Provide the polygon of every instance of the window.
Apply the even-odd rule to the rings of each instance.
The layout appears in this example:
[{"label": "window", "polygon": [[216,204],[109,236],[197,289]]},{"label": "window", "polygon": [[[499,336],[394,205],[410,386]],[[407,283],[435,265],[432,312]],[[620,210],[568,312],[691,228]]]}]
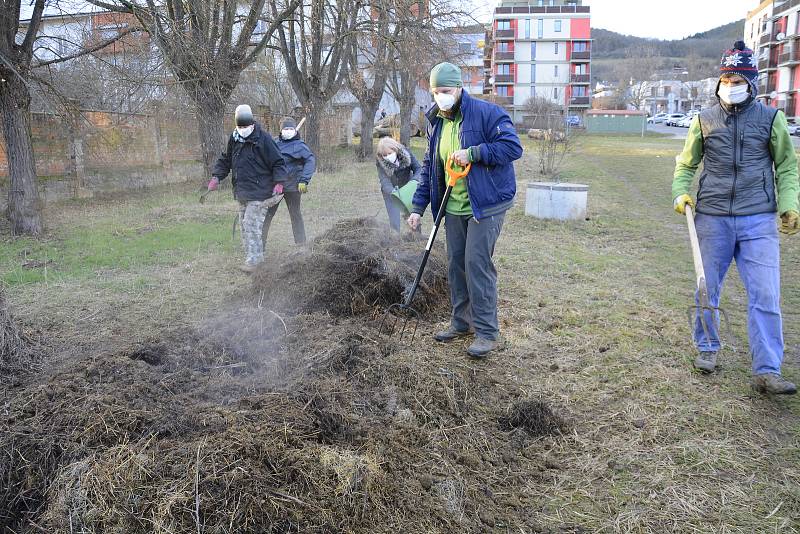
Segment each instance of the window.
[{"label": "window", "polygon": [[554,76],[557,77],[558,77],[559,73],[559,67],[558,65],[554,65]]},{"label": "window", "polygon": [[508,92],[509,88],[508,86],[498,86],[496,87],[497,95],[500,96],[508,96]]},{"label": "window", "polygon": [[554,54],[558,55],[559,53],[559,44],[560,43],[556,42],[554,44]]},{"label": "window", "polygon": [[507,42],[501,42],[497,44],[497,52],[508,52],[509,50],[509,43]]},{"label": "window", "polygon": [[537,34],[539,39],[543,39],[543,24],[544,20],[542,19],[538,19],[538,23]]},{"label": "window", "polygon": [[584,41],[576,41],[573,45],[573,51],[576,52],[584,52],[588,51],[588,43]]},{"label": "window", "polygon": [[559,92],[558,88],[553,87],[553,99],[554,99],[558,100],[559,96]]},{"label": "window", "polygon": [[530,39],[531,29],[530,25],[531,21],[532,20],[528,18],[526,19],[525,20],[525,27],[524,32],[525,39]]},{"label": "window", "polygon": [[573,88],[573,96],[580,97],[588,96],[586,91],[588,89],[584,86],[577,86]]},{"label": "window", "polygon": [[499,64],[498,66],[497,64],[496,74],[501,75],[510,75],[510,64]]},{"label": "window", "polygon": [[497,29],[498,31],[505,30],[509,30],[511,29],[510,22],[509,20],[498,20],[497,23]]},{"label": "window", "polygon": [[562,21],[560,20],[555,20],[555,24],[554,31],[557,32],[561,32],[562,30]]},{"label": "window", "polygon": [[531,45],[531,61],[535,61],[536,59],[536,42],[532,42]]},{"label": "window", "polygon": [[472,44],[468,42],[461,42],[463,43],[459,43],[459,52],[462,54],[468,54],[472,52]]},{"label": "window", "polygon": [[538,6],[540,7],[544,6],[544,0],[538,0]]},{"label": "window", "polygon": [[587,74],[588,69],[588,65],[586,64],[577,64],[575,67],[575,72],[573,73],[583,75]]},{"label": "window", "polygon": [[531,78],[530,80],[531,84],[535,84],[536,82],[536,67],[535,65],[531,65]]}]

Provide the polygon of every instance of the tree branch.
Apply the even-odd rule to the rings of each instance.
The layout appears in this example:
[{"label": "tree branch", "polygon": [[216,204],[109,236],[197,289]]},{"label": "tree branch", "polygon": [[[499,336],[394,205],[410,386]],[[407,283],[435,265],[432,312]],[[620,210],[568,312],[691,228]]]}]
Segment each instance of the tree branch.
[{"label": "tree branch", "polygon": [[81,50],[76,53],[46,61],[37,62],[32,65],[33,68],[39,68],[50,65],[61,63],[96,52],[112,44],[130,34],[141,31],[141,28],[128,28],[113,37],[103,41],[89,48]]}]

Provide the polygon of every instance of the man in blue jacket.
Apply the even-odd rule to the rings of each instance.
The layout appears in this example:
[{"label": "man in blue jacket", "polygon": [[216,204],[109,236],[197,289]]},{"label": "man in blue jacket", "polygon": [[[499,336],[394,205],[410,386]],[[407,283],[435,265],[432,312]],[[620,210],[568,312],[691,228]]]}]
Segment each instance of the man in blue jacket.
[{"label": "man in blue jacket", "polygon": [[272,138],[254,119],[250,105],[241,105],[236,108],[235,115],[236,128],[229,138],[225,152],[219,157],[212,171],[212,178],[208,185],[208,190],[216,190],[220,182],[232,171],[233,193],[240,206],[240,219],[242,237],[246,258],[240,270],[250,274],[264,258],[261,233],[267,209],[280,202],[287,177],[285,163],[277,146]]},{"label": "man in blue jacket", "polygon": [[[284,118],[281,124],[281,131],[277,144],[286,165],[288,178],[284,188],[284,198],[289,212],[295,244],[303,245],[306,241],[304,222],[300,208],[301,202],[301,195],[306,193],[312,176],[315,171],[315,156],[299,135],[296,122],[291,118]],[[277,211],[279,206],[275,205],[268,210],[263,226],[262,237],[265,248],[268,233],[272,220]]]},{"label": "man in blue jacket", "polygon": [[506,211],[512,206],[516,192],[516,183],[513,162],[522,156],[522,148],[510,117],[500,106],[471,97],[463,88],[460,68],[450,63],[440,63],[430,73],[430,86],[436,103],[427,114],[429,145],[423,162],[419,185],[412,201],[413,209],[407,223],[415,230],[420,223],[420,219],[429,203],[435,219],[445,191],[445,163],[451,155],[460,168],[472,162],[471,172],[454,187],[446,207],[445,222],[449,266],[448,277],[452,309],[451,322],[447,329],[436,334],[433,339],[445,343],[475,333],[475,339],[466,351],[471,357],[482,358],[499,347],[499,327],[497,315],[497,274],[492,259],[496,242],[501,231]]}]

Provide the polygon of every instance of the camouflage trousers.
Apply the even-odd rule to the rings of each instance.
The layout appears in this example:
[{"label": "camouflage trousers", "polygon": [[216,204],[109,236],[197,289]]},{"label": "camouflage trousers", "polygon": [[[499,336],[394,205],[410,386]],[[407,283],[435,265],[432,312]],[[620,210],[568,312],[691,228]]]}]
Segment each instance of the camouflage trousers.
[{"label": "camouflage trousers", "polygon": [[239,217],[242,240],[245,253],[245,264],[255,265],[264,261],[264,251],[262,239],[262,229],[269,205],[267,201],[239,201]]}]

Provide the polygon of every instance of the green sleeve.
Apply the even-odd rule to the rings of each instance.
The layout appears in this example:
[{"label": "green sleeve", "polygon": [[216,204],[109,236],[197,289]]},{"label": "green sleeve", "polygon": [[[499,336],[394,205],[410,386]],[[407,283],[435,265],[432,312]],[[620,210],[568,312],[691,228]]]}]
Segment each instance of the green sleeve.
[{"label": "green sleeve", "polygon": [[788,130],[788,125],[785,115],[782,111],[778,111],[772,125],[770,144],[770,150],[775,166],[778,197],[778,213],[783,214],[791,210],[798,211],[798,194],[800,190],[800,183],[798,176],[797,158],[791,137]]},{"label": "green sleeve", "polygon": [[703,158],[703,138],[698,114],[692,121],[682,153],[676,157],[676,164],[672,186],[672,200],[681,195],[689,193],[694,177],[696,171]]}]

